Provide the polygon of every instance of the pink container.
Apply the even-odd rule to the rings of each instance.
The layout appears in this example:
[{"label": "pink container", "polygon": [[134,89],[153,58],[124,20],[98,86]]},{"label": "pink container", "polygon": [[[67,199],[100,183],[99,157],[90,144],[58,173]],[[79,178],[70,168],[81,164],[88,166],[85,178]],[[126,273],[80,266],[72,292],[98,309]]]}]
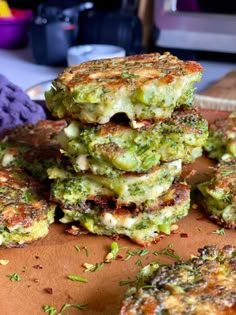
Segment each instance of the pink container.
[{"label": "pink container", "polygon": [[20,48],[25,47],[28,41],[28,34],[30,22],[32,18],[32,12],[31,10],[27,10],[11,9],[11,11],[13,15],[13,17],[0,17],[0,48],[9,49]]}]

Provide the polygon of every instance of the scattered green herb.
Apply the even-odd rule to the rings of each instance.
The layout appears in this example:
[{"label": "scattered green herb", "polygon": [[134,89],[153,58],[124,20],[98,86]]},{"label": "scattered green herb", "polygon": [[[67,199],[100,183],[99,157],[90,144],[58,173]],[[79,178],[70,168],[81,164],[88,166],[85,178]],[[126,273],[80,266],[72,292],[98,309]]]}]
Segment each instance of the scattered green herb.
[{"label": "scattered green herb", "polygon": [[111,247],[111,248],[110,252],[106,255],[105,262],[110,262],[112,260],[116,259],[118,253],[120,249],[117,242],[112,242]]},{"label": "scattered green herb", "polygon": [[83,248],[85,251],[87,258],[89,255],[89,254],[87,246],[84,246]]},{"label": "scattered green herb", "polygon": [[49,313],[49,315],[55,315],[57,312],[55,308],[51,306],[47,305],[44,305],[43,307],[43,311]]},{"label": "scattered green herb", "polygon": [[77,275],[68,275],[67,278],[73,281],[77,281],[86,283],[89,281],[85,278]]},{"label": "scattered green herb", "polygon": [[73,307],[79,309],[84,309],[88,307],[88,304],[64,304],[58,314],[57,311],[53,306],[45,305],[43,307],[43,311],[48,313],[48,315],[62,315],[65,310],[70,307]]},{"label": "scattered green herb", "polygon": [[182,260],[179,255],[178,256],[172,248],[173,244],[168,244],[165,248],[159,251],[154,251],[153,254],[157,256],[160,255],[165,255],[170,257],[176,260],[177,261],[181,262]]},{"label": "scattered green herb", "polygon": [[139,76],[133,73],[126,72],[122,72],[121,75],[122,78],[138,78]]},{"label": "scattered green herb", "polygon": [[225,231],[224,228],[223,228],[216,230],[211,233],[215,234],[220,235],[225,235]]},{"label": "scattered green herb", "polygon": [[220,172],[222,176],[227,176],[233,173],[234,171],[230,169],[221,169]]},{"label": "scattered green herb", "polygon": [[76,251],[80,252],[80,247],[77,245],[76,245],[73,247],[77,250]]},{"label": "scattered green herb", "polygon": [[89,265],[89,267],[87,267],[84,271],[84,272],[88,272],[89,271],[94,272],[98,271],[104,266],[104,262],[100,263],[96,263],[95,265]]},{"label": "scattered green herb", "polygon": [[11,281],[21,281],[21,278],[18,273],[12,273],[14,274],[10,274],[6,275],[10,278]]},{"label": "scattered green herb", "polygon": [[198,272],[198,269],[197,268],[193,268],[190,266],[186,265],[182,264],[184,265],[177,265],[177,268],[186,270],[194,273]]},{"label": "scattered green herb", "polygon": [[72,307],[79,309],[84,309],[88,307],[88,304],[64,304],[59,313],[57,314],[60,315],[67,309],[67,308]]},{"label": "scattered green herb", "polygon": [[141,287],[142,289],[155,288],[157,288],[153,285],[145,285]]},{"label": "scattered green herb", "polygon": [[26,190],[24,190],[23,193],[24,198],[26,203],[29,203],[33,201],[34,199],[34,198],[31,193],[30,191]]},{"label": "scattered green herb", "polygon": [[120,286],[121,286],[134,283],[136,281],[132,280],[121,280],[120,282]]},{"label": "scattered green herb", "polygon": [[139,259],[136,263],[138,266],[143,267],[142,261]]},{"label": "scattered green herb", "polygon": [[128,260],[133,256],[129,254],[130,255],[127,255],[124,259],[124,261]]},{"label": "scattered green herb", "polygon": [[126,260],[127,260],[133,256],[137,256],[135,255],[142,256],[147,255],[149,253],[148,249],[138,249],[134,251],[128,250],[127,253],[128,255],[123,259]]}]

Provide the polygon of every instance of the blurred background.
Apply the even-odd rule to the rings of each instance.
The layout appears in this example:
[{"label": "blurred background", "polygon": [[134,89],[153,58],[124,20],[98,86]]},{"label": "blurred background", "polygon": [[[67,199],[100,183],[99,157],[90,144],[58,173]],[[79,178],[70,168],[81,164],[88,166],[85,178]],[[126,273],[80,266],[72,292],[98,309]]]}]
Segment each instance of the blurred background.
[{"label": "blurred background", "polygon": [[[7,0],[12,16],[4,16],[1,11],[1,5],[5,0],[0,0],[0,52],[2,56],[0,63],[1,68],[5,66],[5,70],[11,79],[14,75],[12,71],[7,70],[2,58],[6,60],[11,57],[11,61],[22,59],[27,70],[30,64],[43,71],[37,81],[56,76],[68,63],[68,52],[71,47],[89,45],[110,45],[122,48],[126,55],[130,55],[156,51],[161,52],[168,50],[182,59],[190,59],[203,62],[208,70],[208,81],[212,80],[211,75],[218,77],[235,67],[236,55],[236,2],[232,0],[225,1],[209,0],[114,0],[107,1],[103,0],[81,1],[69,0],[65,1],[59,0],[33,0]],[[89,57],[87,48],[81,52],[76,49],[76,53]],[[99,51],[97,47],[92,56],[99,57]],[[36,80],[35,74],[31,73],[32,81]],[[15,81],[19,81],[15,76]]]}]

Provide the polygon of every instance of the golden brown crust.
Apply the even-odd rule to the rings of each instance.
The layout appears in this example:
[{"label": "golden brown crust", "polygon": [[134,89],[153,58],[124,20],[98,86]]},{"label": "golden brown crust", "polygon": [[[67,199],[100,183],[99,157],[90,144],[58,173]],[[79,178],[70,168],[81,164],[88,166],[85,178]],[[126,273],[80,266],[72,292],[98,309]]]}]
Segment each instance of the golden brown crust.
[{"label": "golden brown crust", "polygon": [[215,168],[214,179],[215,180],[211,182],[210,188],[216,190],[221,189],[219,190],[224,190],[225,194],[229,193],[234,196],[233,200],[232,201],[236,202],[236,162],[235,159],[233,163],[225,163],[219,164],[217,168]]},{"label": "golden brown crust", "polygon": [[200,255],[194,257],[186,261],[168,265],[157,266],[156,270],[136,288],[133,294],[124,299],[119,315],[161,315],[165,314],[172,315],[228,315],[235,314],[236,310],[236,292],[235,288],[236,272],[235,246],[227,245],[220,249],[217,246],[213,245],[199,249]]},{"label": "golden brown crust", "polygon": [[0,141],[4,139],[11,143],[23,144],[35,147],[54,146],[54,145],[59,146],[56,138],[58,134],[66,125],[66,120],[59,120],[55,121],[51,120],[43,120],[33,124],[27,124],[21,125],[12,129],[6,129],[2,135]]},{"label": "golden brown crust", "polygon": [[45,219],[45,215],[47,215],[49,204],[49,194],[43,185],[42,185],[31,177],[25,174],[21,169],[17,168],[9,168],[0,167],[0,204],[1,208],[0,217],[0,225],[6,226],[10,229],[19,224],[23,227],[26,228],[30,227],[35,221],[39,221]]},{"label": "golden brown crust", "polygon": [[231,133],[236,133],[236,117],[230,117],[230,116],[224,119],[217,119],[212,123],[209,126],[210,131],[214,134],[216,134],[222,137],[223,139],[226,138],[228,139]]},{"label": "golden brown crust", "polygon": [[185,75],[203,71],[202,67],[199,63],[192,61],[185,62],[172,55],[168,51],[162,55],[158,53],[144,54],[118,58],[104,59],[86,62],[78,65],[74,65],[65,69],[58,77],[55,81],[60,87],[66,87],[71,91],[80,85],[93,84],[104,87],[110,90],[118,90],[125,86],[131,89],[140,87],[150,83],[153,80],[160,80],[160,84],[166,84],[171,83],[174,79],[174,77],[179,77]]}]

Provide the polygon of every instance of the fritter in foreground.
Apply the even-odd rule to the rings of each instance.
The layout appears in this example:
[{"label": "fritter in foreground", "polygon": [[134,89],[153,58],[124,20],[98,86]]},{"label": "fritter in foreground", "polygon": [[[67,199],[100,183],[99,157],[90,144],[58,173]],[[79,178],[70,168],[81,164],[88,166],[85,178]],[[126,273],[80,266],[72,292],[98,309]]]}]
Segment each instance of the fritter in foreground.
[{"label": "fritter in foreground", "polygon": [[183,61],[168,53],[162,55],[158,53],[153,53],[117,58],[95,60],[83,63],[66,68],[52,83],[52,88],[44,94],[48,108],[52,115],[59,118],[67,118],[75,120],[79,120],[84,123],[101,124],[107,123],[116,113],[125,113],[130,121],[151,119],[154,120],[169,117],[173,110],[183,104],[192,106],[193,102],[194,83],[200,81],[203,69],[197,62],[191,61]]},{"label": "fritter in foreground", "polygon": [[48,187],[46,188],[31,177],[27,175],[19,168],[8,168],[0,167],[0,246],[5,247],[22,247],[29,243],[45,237],[49,231],[49,226],[54,220],[55,208],[55,204],[49,201]]},{"label": "fritter in foreground", "polygon": [[128,291],[128,295],[124,300],[119,314],[122,315],[216,315],[232,315],[236,313],[236,246],[227,245],[220,249],[215,246],[206,246],[198,250],[200,254],[184,262],[177,262],[173,264],[160,266],[152,264],[144,268],[139,275],[139,280],[137,286],[132,288]]},{"label": "fritter in foreground", "polygon": [[236,228],[236,159],[232,159],[228,161],[223,161],[216,167],[213,175],[210,181],[199,184],[198,188],[201,193],[203,197],[202,202],[205,210],[212,220],[216,221],[220,225],[226,228]]}]

